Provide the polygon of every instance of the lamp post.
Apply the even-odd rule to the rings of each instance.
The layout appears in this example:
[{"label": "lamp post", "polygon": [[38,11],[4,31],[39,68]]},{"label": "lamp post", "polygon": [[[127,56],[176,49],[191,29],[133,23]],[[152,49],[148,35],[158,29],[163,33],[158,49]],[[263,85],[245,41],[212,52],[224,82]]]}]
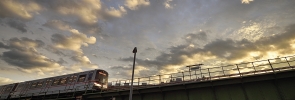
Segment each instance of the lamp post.
[{"label": "lamp post", "polygon": [[130,89],[129,100],[132,100],[133,88],[133,84],[134,74],[135,62],[137,50],[136,46],[133,50],[134,56],[133,65],[132,76]]}]

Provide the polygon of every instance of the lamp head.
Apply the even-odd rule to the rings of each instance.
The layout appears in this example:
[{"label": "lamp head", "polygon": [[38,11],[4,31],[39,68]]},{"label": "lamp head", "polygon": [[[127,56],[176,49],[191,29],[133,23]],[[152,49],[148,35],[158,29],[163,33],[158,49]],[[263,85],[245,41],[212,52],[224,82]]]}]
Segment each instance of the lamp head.
[{"label": "lamp head", "polygon": [[135,47],[132,52],[135,53],[137,53],[137,48]]}]

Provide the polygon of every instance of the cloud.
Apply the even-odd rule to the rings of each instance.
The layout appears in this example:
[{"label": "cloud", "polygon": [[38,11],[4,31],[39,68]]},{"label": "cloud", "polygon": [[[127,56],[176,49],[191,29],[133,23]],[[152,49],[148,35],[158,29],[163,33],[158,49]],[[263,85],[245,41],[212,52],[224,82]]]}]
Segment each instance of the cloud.
[{"label": "cloud", "polygon": [[119,6],[119,9],[115,9],[114,7],[111,7],[107,9],[106,8],[104,13],[106,13],[105,16],[105,18],[112,17],[120,18],[121,17],[125,14],[126,14],[126,11],[124,7],[123,6]]},{"label": "cloud", "polygon": [[[112,78],[117,78],[115,77],[122,78],[130,78],[132,74],[132,65],[127,65],[129,66],[113,66],[109,68],[113,71],[117,71]],[[135,65],[134,74],[138,76],[135,77],[142,77],[153,74],[156,74],[156,72],[148,69],[146,67],[140,66],[137,65],[136,67]]]},{"label": "cloud", "polygon": [[[246,40],[247,39],[239,40],[225,39],[221,39],[215,40],[205,45],[204,47],[200,48],[190,46],[190,43],[185,44],[176,46],[173,46],[168,49],[169,52],[167,53],[162,52],[161,54],[154,59],[150,60],[151,59],[136,59],[136,61],[139,66],[143,66],[149,68],[156,68],[160,71],[167,72],[177,72],[177,70],[182,68],[187,65],[198,63],[202,63],[211,64],[217,59],[222,60],[226,60],[226,63],[238,63],[247,61],[251,61],[256,60],[252,57],[261,57],[261,56],[265,59],[274,58],[278,56],[294,55],[295,46],[291,46],[295,44],[295,23],[286,27],[284,31],[280,34],[275,35],[267,37],[263,37],[254,42]],[[123,61],[129,61],[129,62],[133,61],[133,56],[128,58],[123,58],[119,60]],[[184,37],[191,36],[197,36],[194,34],[188,34]]]},{"label": "cloud", "polygon": [[93,54],[91,55],[97,58],[97,55],[95,54]]},{"label": "cloud", "polygon": [[63,58],[59,58],[59,61],[56,62],[59,63],[61,65],[67,63]]},{"label": "cloud", "polygon": [[40,40],[34,40],[25,37],[21,38],[13,38],[9,40],[7,45],[6,46],[7,49],[9,49],[9,51],[5,51],[0,57],[1,59],[9,64],[17,67],[24,71],[29,72],[36,72],[34,71],[43,72],[59,71],[64,68],[62,67],[64,66],[60,66],[55,60],[47,58],[47,57],[38,52],[37,48],[38,49],[44,46],[44,42],[43,42]]},{"label": "cloud", "polygon": [[59,34],[54,34],[51,39],[54,44],[55,47],[57,48],[69,50],[75,51],[77,53],[82,53],[82,50],[80,49],[82,45],[87,47],[89,43],[90,44],[94,44],[96,42],[96,38],[94,37],[90,37],[88,38],[85,34],[81,33],[78,32],[80,31],[73,29],[72,29],[69,31],[73,34],[72,35],[67,37],[63,35]]},{"label": "cloud", "polygon": [[[52,40],[55,44],[55,48],[59,49],[63,49],[70,50],[74,51],[76,56],[72,56],[71,59],[79,63],[78,65],[87,67],[92,68],[97,68],[97,65],[91,63],[88,57],[84,55],[83,51],[80,49],[82,45],[87,46],[89,45],[87,43],[91,43],[91,44],[95,43],[95,38],[94,40],[92,39],[87,40],[87,38],[83,36],[82,37],[76,36],[70,37],[66,37],[62,35],[58,34],[54,34],[52,37]],[[86,40],[86,43],[83,43],[85,42]]]},{"label": "cloud", "polygon": [[[80,21],[75,22],[71,22],[59,20],[54,19],[56,20],[49,20],[44,24],[42,25],[44,26],[52,29],[56,29],[64,31],[67,31],[71,29],[76,29],[77,27],[77,30],[82,30],[80,31],[88,33],[93,34],[100,35],[101,27],[100,28],[99,24],[86,24]],[[69,26],[72,25],[74,26]]]},{"label": "cloud", "polygon": [[[111,20],[115,18],[119,18],[126,14],[127,12],[124,6],[107,6],[103,4],[100,0],[84,0],[74,1],[70,0],[56,1],[36,0],[38,1],[32,0],[27,1],[17,0],[1,0],[0,3],[0,18],[9,18],[25,20],[26,21],[32,19],[35,15],[39,15],[47,18],[50,19],[54,18],[60,20],[65,20],[69,22],[75,29],[79,29],[81,31],[85,33],[97,34],[97,33],[101,32],[101,28],[98,24],[99,21],[104,22],[102,21],[107,21]],[[67,18],[65,19],[61,18],[60,16],[65,17]],[[23,32],[24,30],[25,29],[20,30]],[[48,14],[50,15],[45,15]]]},{"label": "cloud", "polygon": [[82,72],[84,70],[80,68],[82,68],[80,64],[74,64],[70,67],[66,68],[66,70],[68,70],[72,72]]},{"label": "cloud", "polygon": [[0,85],[4,85],[13,83],[18,82],[13,80],[12,80],[8,78],[2,77],[0,77]]},{"label": "cloud", "polygon": [[[83,46],[87,47],[89,43],[90,44],[94,44],[96,42],[96,38],[92,36],[88,37],[84,34],[75,29],[73,29],[65,23],[62,22],[62,21],[58,21],[56,20],[51,22],[44,25],[50,27],[54,28],[58,28],[61,30],[68,31],[72,34],[69,36],[65,36],[61,34],[53,34],[51,39],[54,44],[53,46],[50,46],[49,50],[53,51],[60,51],[57,49],[69,50],[74,51],[75,55],[71,57],[72,60],[77,62],[79,63],[72,65],[75,66],[84,66],[90,68],[95,68],[99,67],[95,64],[92,64],[87,56],[85,56],[82,49],[80,48]],[[59,52],[55,52],[57,53]]]},{"label": "cloud", "polygon": [[26,1],[26,2],[14,0],[1,0],[0,3],[0,17],[5,18],[11,18],[9,17],[15,18],[19,18],[23,20],[28,20],[32,18],[34,14],[35,14],[39,11],[41,10],[41,6],[36,3],[32,1]]},{"label": "cloud", "polygon": [[[30,30],[36,33],[41,32],[45,37],[50,35],[53,45],[46,46],[48,51],[53,52],[60,55],[53,55],[47,54],[49,58],[53,56],[58,64],[62,64],[57,56],[64,55],[63,59],[70,63],[74,63],[71,68],[76,71],[82,70],[82,66],[96,62],[105,67],[109,60],[111,65],[118,63],[111,61],[116,57],[127,57],[132,54],[130,49],[136,46],[140,49],[138,53],[138,64],[155,72],[162,70],[169,71],[176,71],[187,64],[202,63],[208,60],[213,62],[222,60],[235,61],[244,58],[248,59],[253,56],[257,59],[267,58],[270,54],[279,55],[290,52],[285,50],[277,51],[274,49],[279,47],[272,44],[268,46],[264,43],[261,44],[257,41],[266,40],[262,38],[270,36],[273,34],[259,30],[272,23],[260,24],[262,19],[267,19],[272,21],[276,21],[275,26],[280,27],[286,23],[292,23],[294,12],[292,7],[293,2],[287,1],[268,2],[248,0],[249,5],[244,1],[237,0],[228,2],[212,0],[199,0],[201,1],[189,0],[180,1],[174,0],[155,0],[151,1],[145,0],[127,0],[121,1],[99,0],[64,0],[60,1],[44,0],[36,0],[35,2],[42,7],[42,12],[28,12],[31,16],[29,19],[35,18],[24,25],[28,26],[23,28]],[[47,28],[42,27],[44,31],[33,28],[37,25],[45,23],[44,26],[52,29],[56,34],[43,34],[49,32]],[[95,52],[96,52],[99,61],[92,61],[92,57],[88,57]],[[95,43],[89,41],[91,36],[95,37],[95,42],[98,47],[90,47]],[[249,19],[256,23],[245,27],[240,27],[250,22]],[[10,50],[9,42],[6,46],[3,42],[1,47]],[[199,32],[200,29],[209,29],[213,32],[202,31],[204,32]],[[13,2],[18,2],[24,5],[28,1],[10,1]],[[13,36],[10,34],[0,35],[4,38]],[[290,45],[283,43],[292,49],[294,46],[292,41]],[[74,34],[71,30],[79,30],[78,34]],[[132,61],[134,58],[127,59],[123,58],[124,61]],[[267,55],[261,56],[265,53],[260,52],[266,49]],[[231,36],[231,34],[238,31],[241,33]],[[45,55],[47,52],[41,51],[37,48],[38,53],[43,52]],[[40,38],[41,36],[35,34],[33,37]],[[271,33],[279,33],[277,30]],[[256,43],[262,46],[255,46]],[[61,30],[63,31],[55,31],[55,29]],[[65,59],[65,57],[70,57],[70,59]],[[99,52],[91,51],[94,49]],[[255,35],[262,32],[263,34]],[[166,9],[172,7],[174,9]],[[29,34],[21,34],[26,36]],[[265,33],[270,34],[266,36]],[[73,52],[76,54],[69,54]],[[240,23],[245,22],[245,24]]]},{"label": "cloud", "polygon": [[10,47],[1,42],[0,43],[0,48],[9,49]]},{"label": "cloud", "polygon": [[72,56],[71,59],[77,62],[78,62],[80,63],[76,65],[79,65],[84,66],[90,68],[97,68],[99,67],[95,64],[92,64],[88,57],[83,55],[78,55],[76,56]]},{"label": "cloud", "polygon": [[39,40],[33,40],[26,37],[22,37],[21,39],[15,38],[11,38],[9,41],[9,45],[11,48],[18,49],[31,49],[31,48],[33,49],[41,47],[45,45],[43,41]]},{"label": "cloud", "polygon": [[200,31],[202,32],[194,33],[190,33],[184,36],[184,38],[188,43],[192,43],[196,41],[201,41],[199,40],[203,41],[206,41],[207,39],[207,34],[209,34],[204,31]]},{"label": "cloud", "polygon": [[37,28],[40,30],[44,31],[44,29],[42,28]]},{"label": "cloud", "polygon": [[139,53],[139,55],[146,56],[156,56],[158,52],[155,48],[147,47],[149,48],[144,49],[144,51]]},{"label": "cloud", "polygon": [[18,30],[23,33],[27,32],[26,26],[27,28],[26,24],[16,20],[8,20],[6,23],[7,25]]},{"label": "cloud", "polygon": [[78,22],[70,23],[69,24],[73,25],[73,28],[77,29],[82,32],[84,33],[96,35],[100,36],[104,36],[105,35],[101,33],[102,29],[100,25],[101,24],[86,24],[80,21],[76,21]]},{"label": "cloud", "polygon": [[241,2],[245,4],[249,4],[251,2],[255,0],[241,0]]},{"label": "cloud", "polygon": [[165,8],[170,9],[174,8],[172,7],[174,6],[171,6],[170,2],[174,1],[172,0],[167,0],[163,3],[165,7]]},{"label": "cloud", "polygon": [[150,4],[149,0],[125,0],[125,7],[126,5],[129,9],[134,10],[138,9],[140,6],[146,6],[150,5]]},{"label": "cloud", "polygon": [[48,21],[44,24],[42,25],[48,27],[52,29],[56,29],[63,30],[65,30],[63,31],[68,30],[72,28],[65,22],[60,20],[50,20]]},{"label": "cloud", "polygon": [[261,22],[245,21],[244,20],[242,24],[243,26],[239,28],[235,31],[228,37],[235,38],[237,40],[247,39],[247,40],[251,41],[255,41],[261,38],[262,37],[267,37],[281,32],[283,30],[278,26],[276,25],[278,24],[272,21],[265,20]]},{"label": "cloud", "polygon": [[46,1],[46,3],[44,3],[45,1],[39,3],[42,3],[46,5],[49,5],[50,9],[59,13],[60,14],[67,16],[74,16],[78,17],[79,21],[80,22],[84,24],[95,24],[99,21],[97,20],[106,20],[112,17],[116,18],[117,17],[122,17],[123,14],[127,12],[126,11],[123,6],[119,6],[118,9],[117,9],[113,7],[107,8],[109,7],[104,6],[100,0],[88,0],[76,1],[68,0],[65,0],[61,1]]},{"label": "cloud", "polygon": [[51,52],[60,56],[69,56],[67,55],[57,48],[51,45],[47,45],[45,48],[46,50]]},{"label": "cloud", "polygon": [[98,12],[100,12],[101,8],[101,4],[100,0],[93,0],[75,1],[75,2],[68,0],[64,1],[61,1],[52,3],[52,8],[54,9],[61,14],[66,15],[74,15],[79,17],[82,22],[92,24],[96,23],[98,18],[97,13]]},{"label": "cloud", "polygon": [[[67,24],[72,26],[72,28],[76,29],[84,33],[96,34],[100,35],[101,31],[102,31],[101,28],[100,24],[104,24],[104,22],[114,20],[112,19],[120,18],[127,14],[127,12],[124,6],[120,6],[118,3],[118,6],[113,6],[106,5],[100,0],[81,0],[75,1],[69,0],[57,1],[53,1],[39,0],[41,1],[37,1],[41,6],[42,4],[44,8],[48,9],[48,12],[52,13],[54,16],[50,15],[48,16],[53,16],[49,19],[55,18],[55,20],[61,20]],[[61,16],[67,18],[67,19],[56,17],[55,16]]]}]

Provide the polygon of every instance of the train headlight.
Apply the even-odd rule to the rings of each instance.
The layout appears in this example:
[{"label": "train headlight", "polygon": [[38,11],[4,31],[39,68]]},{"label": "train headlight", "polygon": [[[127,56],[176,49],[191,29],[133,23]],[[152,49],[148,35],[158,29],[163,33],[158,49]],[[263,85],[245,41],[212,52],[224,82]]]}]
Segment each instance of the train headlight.
[{"label": "train headlight", "polygon": [[94,84],[95,86],[100,87],[101,87],[101,84],[95,83]]}]

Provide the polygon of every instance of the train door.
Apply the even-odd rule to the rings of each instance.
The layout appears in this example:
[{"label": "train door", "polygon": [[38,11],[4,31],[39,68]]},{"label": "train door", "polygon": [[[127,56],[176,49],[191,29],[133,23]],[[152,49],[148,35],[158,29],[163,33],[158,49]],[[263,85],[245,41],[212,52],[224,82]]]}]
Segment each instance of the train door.
[{"label": "train door", "polygon": [[50,87],[52,83],[53,79],[46,79],[45,82],[45,84],[44,84],[42,89],[41,89],[40,93],[44,93],[44,94],[48,92],[48,90]]},{"label": "train door", "polygon": [[36,87],[38,83],[37,81],[32,81],[30,87],[29,85],[29,89],[26,91],[28,95],[29,94],[32,96],[36,94]]},{"label": "train door", "polygon": [[7,86],[0,86],[0,100],[5,99],[4,97],[5,87]]},{"label": "train door", "polygon": [[25,96],[29,95],[27,93],[27,91],[28,91],[30,87],[32,82],[26,82],[24,87],[23,88],[20,92],[20,95]]},{"label": "train door", "polygon": [[94,73],[95,72],[91,71],[87,74],[87,78],[85,84],[84,83],[85,87],[84,85],[85,90],[91,90],[93,87],[94,82],[93,77],[94,79],[93,75]]},{"label": "train door", "polygon": [[77,74],[73,74],[75,75],[71,75],[69,76],[67,84],[65,88],[66,91],[74,91],[74,87],[77,80],[78,76]]},{"label": "train door", "polygon": [[4,90],[4,86],[0,86],[0,97],[1,95]]},{"label": "train door", "polygon": [[26,83],[19,83],[16,88],[14,94],[13,94],[15,98],[17,98],[23,94],[20,93],[24,90]]},{"label": "train door", "polygon": [[11,84],[9,85],[4,86],[4,89],[0,97],[0,99],[8,99],[9,97],[9,95],[13,87]]},{"label": "train door", "polygon": [[84,91],[85,89],[85,85],[86,81],[85,83],[86,79],[87,73],[80,73],[78,77],[77,81],[74,86],[75,91]]},{"label": "train door", "polygon": [[16,86],[17,88],[18,83],[13,83],[15,84],[10,84],[6,86],[5,87],[3,92],[0,96],[0,99],[10,99],[11,95],[14,94],[15,90]]},{"label": "train door", "polygon": [[34,94],[36,96],[46,94],[41,90],[43,90],[45,82],[47,81],[43,80],[39,80],[35,82],[37,83],[36,84],[33,91],[32,91]]},{"label": "train door", "polygon": [[71,85],[67,84],[69,83],[69,78],[71,77],[67,76],[65,76],[61,78],[59,85],[61,85],[61,88],[58,90],[61,90],[63,92],[68,92],[68,91],[67,87]]}]

